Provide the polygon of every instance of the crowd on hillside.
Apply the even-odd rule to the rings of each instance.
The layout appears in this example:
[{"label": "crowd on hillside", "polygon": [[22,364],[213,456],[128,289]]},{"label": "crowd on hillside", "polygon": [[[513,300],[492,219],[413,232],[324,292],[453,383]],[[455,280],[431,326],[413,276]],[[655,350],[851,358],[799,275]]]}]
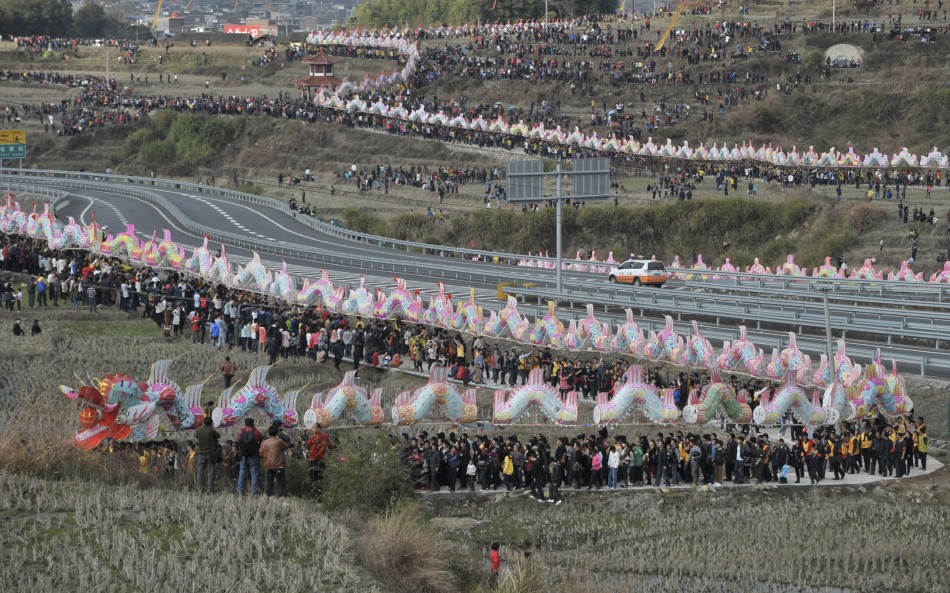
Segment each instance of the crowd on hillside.
[{"label": "crowd on hillside", "polygon": [[[720,53],[727,49],[727,39],[740,42],[739,53],[782,51],[776,36],[825,30],[831,25],[815,22],[776,22],[766,27],[750,21],[721,20],[702,28],[685,29],[664,46],[665,55],[646,53],[633,43],[649,29],[649,20],[632,23],[621,21],[605,23],[584,19],[567,23],[555,22],[546,28],[537,22],[455,27],[436,27],[390,31],[383,34],[418,39],[471,38],[471,46],[426,46],[420,68],[407,84],[380,92],[358,92],[363,101],[412,106],[424,105],[428,111],[492,120],[500,114],[530,123],[543,123],[549,128],[591,125],[623,139],[638,139],[662,126],[676,125],[698,111],[683,100],[658,100],[647,106],[645,93],[640,89],[640,108],[611,101],[591,101],[590,122],[568,117],[552,102],[528,109],[516,105],[513,113],[500,104],[466,105],[466,97],[428,99],[421,94],[422,87],[447,74],[488,78],[550,78],[573,81],[577,91],[600,97],[606,90],[605,82],[696,82],[705,86],[692,93],[695,106],[703,108],[702,120],[710,120],[743,101],[765,99],[779,74],[757,67],[744,72]],[[436,124],[423,124],[315,106],[305,98],[277,97],[223,97],[205,93],[194,97],[136,95],[131,87],[138,80],[133,76],[126,88],[115,79],[106,80],[101,77],[25,71],[0,72],[0,80],[64,85],[83,89],[73,100],[20,107],[24,116],[40,116],[47,131],[63,135],[79,134],[109,124],[133,123],[154,109],[230,114],[267,115],[280,118],[341,123],[346,126],[369,127],[399,135],[407,135],[507,149],[524,149],[527,153],[565,159],[594,153],[589,150],[530,141],[519,136],[476,130],[460,130]],[[326,52],[362,57],[393,58],[393,51],[341,46],[320,46]],[[839,22],[836,29],[843,33],[874,31],[884,27],[875,21]],[[790,74],[777,88],[786,92],[810,81],[810,72]],[[286,51],[294,59],[315,51],[316,47],[296,46]],[[23,39],[20,43],[77,43],[76,40]],[[901,16],[889,16],[890,27],[901,27]],[[697,72],[690,72],[689,66],[710,61]],[[474,48],[494,50],[477,54]]]}]

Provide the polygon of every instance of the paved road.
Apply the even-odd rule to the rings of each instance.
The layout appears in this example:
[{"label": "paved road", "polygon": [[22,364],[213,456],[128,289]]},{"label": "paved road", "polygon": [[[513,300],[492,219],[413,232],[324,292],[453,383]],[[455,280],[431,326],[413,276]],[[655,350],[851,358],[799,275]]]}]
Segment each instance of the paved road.
[{"label": "paved road", "polygon": [[[325,268],[337,282],[353,284],[362,272],[370,285],[388,289],[394,287],[394,272],[427,295],[436,290],[435,283],[442,280],[454,295],[468,294],[468,287],[476,288],[476,299],[491,310],[501,307],[495,297],[498,282],[537,283],[541,291],[553,289],[554,270],[508,266],[401,250],[341,238],[316,230],[303,221],[271,205],[240,202],[222,196],[202,195],[183,185],[181,189],[146,188],[180,212],[176,215],[158,202],[130,193],[127,185],[112,181],[95,189],[68,187],[69,200],[56,212],[61,219],[70,216],[89,224],[94,209],[97,222],[116,232],[132,222],[142,238],[150,238],[152,229],[170,228],[176,241],[187,246],[201,244],[201,234],[189,230],[187,221],[252,242],[270,268],[278,268],[283,260],[294,275],[313,277]],[[600,294],[611,304],[599,309],[598,319],[622,323],[622,307],[632,306],[645,316],[637,321],[645,329],[659,329],[663,312],[681,315],[684,321],[676,326],[686,336],[689,332],[688,320],[699,315],[702,331],[717,347],[723,340],[736,339],[738,323],[768,322],[768,311],[755,303],[787,305],[792,302],[805,308],[806,327],[823,326],[821,296],[789,284],[780,292],[765,286],[745,301],[759,308],[738,310],[720,307],[722,314],[708,315],[676,296],[701,295],[733,304],[740,299],[728,286],[713,287],[706,283],[673,282],[659,292],[635,291]],[[877,344],[885,346],[885,357],[896,356],[902,371],[937,376],[950,376],[950,358],[940,337],[950,334],[950,327],[932,332],[936,339],[889,345],[884,335],[848,336],[849,354],[866,363]],[[603,276],[564,271],[564,284],[569,296],[562,305],[579,307],[607,287]],[[773,347],[785,347],[789,330],[797,331],[802,324],[765,324],[749,336],[768,352]],[[906,315],[920,316],[922,311],[932,311],[939,321],[945,313],[950,325],[950,303],[924,302]],[[817,361],[817,354],[824,351],[823,335],[800,336],[799,345]],[[234,262],[240,263],[252,256],[249,248],[229,243],[228,252]],[[838,317],[845,307],[856,307],[863,297],[855,297],[852,304],[833,304],[832,318],[838,324],[847,324],[850,318]],[[886,310],[899,316],[899,302],[882,299],[868,313]],[[56,179],[32,178],[27,183],[56,187],[64,182]],[[534,306],[522,305],[522,312],[530,315],[540,311]],[[856,309],[854,314],[860,318],[866,309]],[[562,321],[567,321],[571,314],[561,314]],[[578,309],[574,316],[584,317]]]}]

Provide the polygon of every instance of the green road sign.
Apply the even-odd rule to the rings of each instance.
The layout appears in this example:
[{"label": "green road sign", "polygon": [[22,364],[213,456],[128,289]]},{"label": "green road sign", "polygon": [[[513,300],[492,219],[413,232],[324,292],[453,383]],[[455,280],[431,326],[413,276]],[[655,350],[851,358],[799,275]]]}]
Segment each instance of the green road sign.
[{"label": "green road sign", "polygon": [[0,144],[0,159],[26,159],[26,144]]}]

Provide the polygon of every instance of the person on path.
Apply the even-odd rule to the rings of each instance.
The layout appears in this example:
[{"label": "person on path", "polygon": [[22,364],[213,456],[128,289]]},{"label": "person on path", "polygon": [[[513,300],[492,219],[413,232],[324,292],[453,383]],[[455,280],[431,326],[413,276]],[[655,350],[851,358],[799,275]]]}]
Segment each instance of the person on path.
[{"label": "person on path", "polygon": [[278,427],[271,426],[268,431],[269,438],[260,445],[260,456],[265,472],[265,495],[270,498],[274,493],[274,484],[276,480],[278,498],[286,497],[286,478],[285,474],[286,460],[284,453],[291,446],[278,435]]},{"label": "person on path", "polygon": [[205,491],[212,492],[215,479],[217,466],[221,460],[217,457],[220,435],[213,427],[212,418],[206,416],[201,427],[196,431],[197,444],[196,483],[199,492]]},{"label": "person on path", "polygon": [[319,485],[325,466],[325,457],[328,450],[333,448],[333,444],[328,435],[321,430],[322,426],[318,423],[314,426],[312,434],[306,442],[308,449],[308,459],[310,466],[310,479],[319,496]]},{"label": "person on path", "polygon": [[225,389],[230,388],[236,371],[236,366],[231,360],[229,356],[225,356],[225,360],[221,365],[220,370],[222,373]]},{"label": "person on path", "polygon": [[245,480],[249,475],[251,484],[250,489],[251,496],[258,493],[260,465],[260,458],[259,451],[263,436],[254,426],[254,418],[246,418],[244,428],[239,432],[237,440],[238,452],[241,457],[237,487],[237,495],[243,495]]}]

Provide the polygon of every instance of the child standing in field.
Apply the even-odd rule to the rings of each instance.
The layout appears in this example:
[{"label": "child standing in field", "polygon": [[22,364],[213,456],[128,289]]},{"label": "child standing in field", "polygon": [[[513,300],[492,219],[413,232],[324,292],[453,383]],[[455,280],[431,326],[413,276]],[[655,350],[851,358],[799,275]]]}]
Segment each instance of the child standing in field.
[{"label": "child standing in field", "polygon": [[493,542],[491,545],[490,558],[490,570],[489,587],[493,589],[498,587],[501,562],[499,550],[501,545],[497,542]]}]

